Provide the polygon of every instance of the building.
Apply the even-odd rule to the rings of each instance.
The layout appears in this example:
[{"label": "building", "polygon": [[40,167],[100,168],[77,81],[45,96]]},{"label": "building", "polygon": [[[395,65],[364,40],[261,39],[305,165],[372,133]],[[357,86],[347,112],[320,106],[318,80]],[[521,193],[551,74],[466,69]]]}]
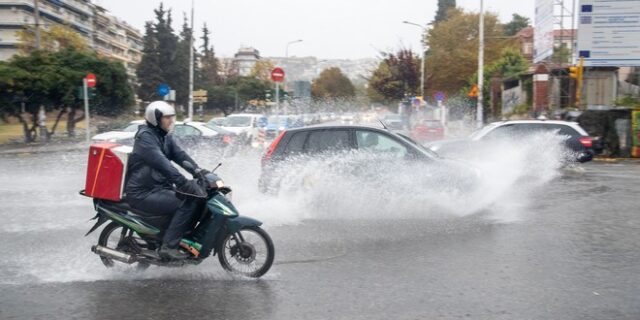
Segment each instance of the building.
[{"label": "building", "polygon": [[232,67],[234,73],[240,76],[250,76],[251,72],[257,61],[261,59],[259,51],[257,49],[250,47],[245,47],[239,49],[237,53],[234,55]]},{"label": "building", "polygon": [[[570,59],[574,47],[577,40],[577,29],[565,29],[561,30],[554,30],[554,48],[566,48],[567,55],[564,58]],[[515,36],[520,46],[520,53],[531,63],[533,59],[534,39],[534,27],[527,27],[520,30]],[[570,63],[570,61],[562,61],[562,63]]]},{"label": "building", "polygon": [[[48,28],[54,25],[65,25],[77,31],[82,37],[86,39],[89,46],[93,45],[93,6],[89,0],[67,0],[63,1],[55,0],[38,0],[38,8],[40,20],[39,23],[41,28]],[[18,52],[19,41],[16,31],[23,29],[26,26],[35,26],[35,0],[0,0],[0,60],[7,60]]]},{"label": "building", "polygon": [[109,14],[106,9],[96,5],[94,8],[94,15],[93,22],[94,26],[93,41],[93,48],[101,55],[121,62],[127,70],[129,78],[135,81],[136,77],[135,71],[137,65],[141,60],[143,45],[143,40],[140,32],[125,22]]},{"label": "building", "polygon": [[35,26],[35,5],[37,1],[41,28],[46,29],[56,25],[64,25],[78,32],[86,40],[87,45],[103,56],[122,62],[126,69],[129,77],[135,82],[135,69],[142,56],[142,34],[136,29],[119,19],[109,14],[107,10],[94,4],[89,0],[0,0],[0,60],[7,60],[18,52],[19,39],[16,32],[28,26]]}]

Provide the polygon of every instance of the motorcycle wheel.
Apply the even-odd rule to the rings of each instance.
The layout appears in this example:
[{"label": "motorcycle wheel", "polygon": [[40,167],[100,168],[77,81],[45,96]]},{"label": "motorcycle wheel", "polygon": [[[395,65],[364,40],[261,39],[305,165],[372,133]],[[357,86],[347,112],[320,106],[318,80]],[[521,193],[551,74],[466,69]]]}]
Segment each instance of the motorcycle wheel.
[{"label": "motorcycle wheel", "polygon": [[273,242],[268,234],[263,229],[254,226],[252,227],[243,227],[239,232],[227,235],[218,249],[218,255],[219,261],[223,268],[227,271],[249,277],[258,278],[265,274],[270,268],[273,262],[275,253]]},{"label": "motorcycle wheel", "polygon": [[[135,252],[131,252],[130,248],[122,248],[122,242],[125,237],[129,236],[133,237],[133,232],[132,230],[114,222],[112,222],[106,226],[101,233],[99,238],[98,245],[110,248],[111,249],[123,251],[128,253],[135,254]],[[116,261],[106,257],[100,256],[102,262],[108,269],[114,266]],[[140,271],[146,270],[150,265],[144,262],[137,262],[132,265],[136,269]],[[138,237],[134,237],[135,241],[146,244],[146,242]]]}]

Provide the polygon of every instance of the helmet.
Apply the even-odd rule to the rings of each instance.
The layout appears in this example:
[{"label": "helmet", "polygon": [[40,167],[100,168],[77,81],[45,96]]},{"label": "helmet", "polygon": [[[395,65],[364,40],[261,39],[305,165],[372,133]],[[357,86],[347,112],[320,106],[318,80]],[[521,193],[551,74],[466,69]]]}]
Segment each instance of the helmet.
[{"label": "helmet", "polygon": [[167,103],[163,101],[154,101],[147,106],[144,117],[147,122],[151,125],[158,127],[161,123],[161,118],[165,116],[172,116],[176,115],[174,107]]}]

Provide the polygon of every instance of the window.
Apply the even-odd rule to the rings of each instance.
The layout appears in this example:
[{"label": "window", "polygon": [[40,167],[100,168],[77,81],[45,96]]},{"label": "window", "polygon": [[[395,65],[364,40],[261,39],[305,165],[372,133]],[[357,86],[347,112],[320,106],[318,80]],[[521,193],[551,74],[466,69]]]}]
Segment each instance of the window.
[{"label": "window", "polygon": [[174,130],[174,134],[178,137],[190,137],[197,136],[201,135],[200,131],[195,128],[192,127],[187,125],[176,125]]},{"label": "window", "polygon": [[298,132],[294,134],[293,134],[285,148],[283,153],[286,155],[298,154],[303,152],[304,147],[304,143],[308,135],[308,132]]},{"label": "window", "polygon": [[348,130],[319,130],[310,132],[304,149],[309,153],[319,153],[333,151],[340,151],[352,148],[351,147]]},{"label": "window", "polygon": [[391,155],[395,157],[401,158],[406,156],[408,152],[407,148],[399,142],[392,138],[381,133],[370,131],[361,131],[357,130],[356,135],[357,144],[359,150],[380,154]]}]

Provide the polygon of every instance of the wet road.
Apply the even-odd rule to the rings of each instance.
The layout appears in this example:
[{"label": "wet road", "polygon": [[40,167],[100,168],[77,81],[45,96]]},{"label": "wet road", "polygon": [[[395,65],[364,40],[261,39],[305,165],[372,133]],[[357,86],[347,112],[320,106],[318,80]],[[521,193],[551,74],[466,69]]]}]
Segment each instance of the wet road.
[{"label": "wet road", "polygon": [[0,298],[0,319],[399,319],[640,319],[640,214],[638,196],[640,189],[640,163],[632,162],[585,164],[583,173],[565,173],[531,194],[517,221],[500,222],[490,218],[491,210],[463,217],[427,215],[423,218],[366,219],[362,214],[348,219],[322,218],[282,218],[277,211],[257,213],[261,199],[253,195],[255,182],[257,172],[238,168],[258,168],[258,157],[249,156],[228,166],[221,173],[230,184],[236,183],[236,202],[240,210],[263,220],[276,245],[276,264],[262,280],[238,279],[223,272],[215,259],[184,269],[161,269],[153,267],[141,274],[105,269],[89,249],[98,236],[82,237],[90,225],[91,203],[75,193],[84,185],[84,152],[0,156]]}]

